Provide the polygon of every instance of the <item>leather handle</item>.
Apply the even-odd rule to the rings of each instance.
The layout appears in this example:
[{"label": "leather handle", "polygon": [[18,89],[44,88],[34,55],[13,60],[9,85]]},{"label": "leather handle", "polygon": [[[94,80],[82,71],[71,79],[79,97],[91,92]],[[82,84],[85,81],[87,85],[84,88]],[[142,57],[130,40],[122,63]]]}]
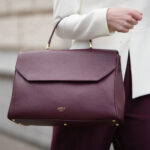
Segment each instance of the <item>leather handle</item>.
[{"label": "leather handle", "polygon": [[[56,24],[53,29],[47,44],[46,49],[49,49],[50,47],[51,41],[55,31],[58,25],[63,18],[61,18]],[[91,49],[92,47],[92,40],[90,38],[89,43]]]}]

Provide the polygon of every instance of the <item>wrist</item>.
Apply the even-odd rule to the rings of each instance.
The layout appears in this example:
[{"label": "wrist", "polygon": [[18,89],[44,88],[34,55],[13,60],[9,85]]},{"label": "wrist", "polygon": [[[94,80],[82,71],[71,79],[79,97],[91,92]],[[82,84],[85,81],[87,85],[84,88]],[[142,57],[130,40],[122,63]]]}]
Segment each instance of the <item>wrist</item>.
[{"label": "wrist", "polygon": [[107,16],[106,14],[107,20],[107,21],[109,32],[114,32],[115,31],[111,26],[110,22],[111,22],[110,12],[111,8],[108,8],[107,11]]}]

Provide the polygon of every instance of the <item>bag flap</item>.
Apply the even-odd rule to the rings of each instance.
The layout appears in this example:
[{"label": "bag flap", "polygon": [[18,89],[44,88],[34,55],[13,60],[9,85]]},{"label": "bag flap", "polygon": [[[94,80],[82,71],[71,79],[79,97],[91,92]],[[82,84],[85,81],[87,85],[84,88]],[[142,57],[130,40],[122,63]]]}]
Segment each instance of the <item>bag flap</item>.
[{"label": "bag flap", "polygon": [[72,49],[68,50],[45,50],[29,51],[19,52],[16,65],[16,71],[18,71],[26,80],[31,81],[42,81],[53,80],[74,81],[95,81],[99,80],[110,73],[111,72],[116,68],[116,55],[116,51],[89,49],[85,50],[81,49],[71,50]]}]

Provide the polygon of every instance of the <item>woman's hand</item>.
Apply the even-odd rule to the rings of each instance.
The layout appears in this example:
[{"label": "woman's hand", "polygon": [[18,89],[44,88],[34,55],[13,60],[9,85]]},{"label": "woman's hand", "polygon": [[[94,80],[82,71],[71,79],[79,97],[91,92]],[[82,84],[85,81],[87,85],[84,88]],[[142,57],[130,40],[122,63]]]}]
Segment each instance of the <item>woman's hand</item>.
[{"label": "woman's hand", "polygon": [[113,31],[124,32],[124,33],[129,31],[129,29],[132,29],[138,22],[138,21],[142,19],[142,13],[134,9],[124,8],[108,8],[107,15],[107,19],[108,27],[110,32]]}]

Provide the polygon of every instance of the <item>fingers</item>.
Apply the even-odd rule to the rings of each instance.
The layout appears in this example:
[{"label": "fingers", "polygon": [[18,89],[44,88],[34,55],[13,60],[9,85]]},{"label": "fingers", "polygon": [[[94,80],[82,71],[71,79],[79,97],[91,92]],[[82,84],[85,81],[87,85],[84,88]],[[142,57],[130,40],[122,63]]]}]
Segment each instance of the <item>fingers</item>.
[{"label": "fingers", "polygon": [[124,25],[125,28],[130,29],[134,27],[134,25],[126,22]]},{"label": "fingers", "polygon": [[135,25],[139,22],[135,19],[133,17],[129,23],[133,25]]},{"label": "fingers", "polygon": [[142,13],[136,10],[130,10],[130,15],[136,20],[141,20],[142,18]]},{"label": "fingers", "polygon": [[129,31],[130,28],[131,30],[134,26],[134,25],[127,22],[123,22],[125,23],[123,24],[118,27],[118,31],[121,32],[125,33]]},{"label": "fingers", "polygon": [[108,9],[110,10],[107,16],[108,20],[108,26],[114,30],[120,32],[127,32],[135,26],[138,22],[138,21],[142,19],[142,13],[134,9],[124,8],[125,9],[121,8],[111,8],[113,9]]},{"label": "fingers", "polygon": [[130,16],[125,20],[132,25],[135,25],[139,22],[131,16]]},{"label": "fingers", "polygon": [[127,28],[123,26],[119,26],[117,29],[118,32],[122,32],[125,33],[129,31],[129,29],[127,29]]}]

